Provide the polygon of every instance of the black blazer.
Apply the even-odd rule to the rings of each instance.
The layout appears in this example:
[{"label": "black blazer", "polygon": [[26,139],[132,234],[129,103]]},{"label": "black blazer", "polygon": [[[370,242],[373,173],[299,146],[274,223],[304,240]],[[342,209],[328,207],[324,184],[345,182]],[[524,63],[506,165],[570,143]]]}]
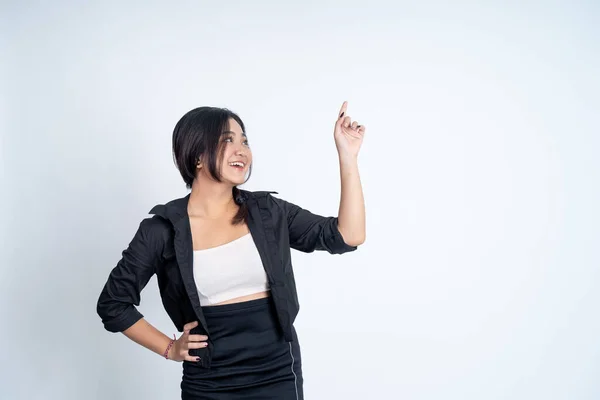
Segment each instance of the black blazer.
[{"label": "black blazer", "polygon": [[[187,210],[189,195],[162,205],[157,205],[149,212],[155,216],[143,220],[128,247],[122,252],[122,257],[112,270],[97,302],[97,311],[106,329],[111,332],[123,332],[144,316],[135,308],[140,305],[140,294],[152,275],[156,274],[163,306],[179,332],[183,331],[183,325],[196,320],[200,324],[192,330],[192,334],[203,334],[209,337],[207,348],[190,350],[190,355],[201,357],[202,366],[210,367],[211,339],[201,307],[193,273],[193,252],[191,231]],[[280,326],[288,343],[293,340],[292,326],[299,309],[298,300],[290,253],[290,248],[305,252],[324,250],[332,254],[340,254],[355,250],[356,246],[350,246],[345,243],[337,227],[337,217],[320,216],[271,195],[277,192],[253,192],[235,189],[235,201],[239,204],[246,203],[248,208],[247,223],[265,269]]]}]

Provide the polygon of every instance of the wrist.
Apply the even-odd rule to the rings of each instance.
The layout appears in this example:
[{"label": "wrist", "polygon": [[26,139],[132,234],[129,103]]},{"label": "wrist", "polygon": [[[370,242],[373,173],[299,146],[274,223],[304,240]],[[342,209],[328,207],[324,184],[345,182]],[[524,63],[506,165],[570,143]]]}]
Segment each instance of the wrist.
[{"label": "wrist", "polygon": [[358,154],[350,154],[343,152],[339,152],[338,155],[340,165],[345,166],[347,165],[350,166],[356,165],[358,162]]},{"label": "wrist", "polygon": [[169,360],[174,360],[174,355],[176,354],[175,349],[176,340],[175,335],[173,335],[173,339],[169,339],[169,341],[162,356]]}]

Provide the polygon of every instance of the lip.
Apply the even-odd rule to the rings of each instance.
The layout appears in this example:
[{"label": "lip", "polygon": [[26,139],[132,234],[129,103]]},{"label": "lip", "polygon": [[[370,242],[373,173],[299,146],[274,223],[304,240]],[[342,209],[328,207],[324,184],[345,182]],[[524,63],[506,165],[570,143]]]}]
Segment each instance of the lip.
[{"label": "lip", "polygon": [[[242,161],[234,161],[227,164],[229,165],[229,166],[236,170],[236,172],[240,173],[244,173],[246,169],[247,165],[246,162]],[[235,162],[237,162],[242,164],[244,166],[230,165]]]}]

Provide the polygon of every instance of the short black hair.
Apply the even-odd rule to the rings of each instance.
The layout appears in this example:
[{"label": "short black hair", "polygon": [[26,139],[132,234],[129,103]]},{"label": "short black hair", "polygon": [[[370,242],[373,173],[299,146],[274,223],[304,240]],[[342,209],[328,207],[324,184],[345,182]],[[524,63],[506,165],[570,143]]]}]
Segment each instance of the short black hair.
[{"label": "short black hair", "polygon": [[172,141],[174,161],[188,189],[191,188],[197,172],[197,163],[201,157],[204,166],[216,181],[221,182],[220,166],[219,162],[224,148],[219,144],[222,133],[230,129],[228,119],[233,118],[241,127],[245,135],[245,126],[240,117],[229,109],[205,106],[196,108],[188,112],[179,120],[174,129]]},{"label": "short black hair", "polygon": [[[221,182],[220,163],[224,150],[220,140],[223,133],[229,130],[229,120],[234,119],[242,129],[242,134],[246,133],[245,125],[237,114],[226,108],[203,106],[188,111],[177,123],[173,131],[172,148],[174,161],[188,189],[191,188],[197,172],[197,163],[201,159],[204,167],[217,182]],[[235,186],[233,190],[234,200],[238,197],[238,190]],[[233,219],[235,224],[241,222],[238,218],[244,216],[240,215]],[[247,181],[252,173],[252,165],[250,165]]]}]

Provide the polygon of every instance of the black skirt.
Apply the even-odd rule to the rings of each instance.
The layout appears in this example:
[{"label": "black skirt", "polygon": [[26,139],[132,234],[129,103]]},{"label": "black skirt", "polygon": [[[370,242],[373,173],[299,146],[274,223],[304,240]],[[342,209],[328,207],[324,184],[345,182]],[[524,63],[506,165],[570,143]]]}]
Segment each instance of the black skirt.
[{"label": "black skirt", "polygon": [[295,330],[293,333],[294,341],[286,342],[277,323],[275,309],[271,297],[239,303],[201,307],[208,325],[212,347],[211,368],[203,368],[200,363],[183,361],[182,400],[211,400],[256,399],[299,400],[303,399],[303,383],[299,342]]}]

